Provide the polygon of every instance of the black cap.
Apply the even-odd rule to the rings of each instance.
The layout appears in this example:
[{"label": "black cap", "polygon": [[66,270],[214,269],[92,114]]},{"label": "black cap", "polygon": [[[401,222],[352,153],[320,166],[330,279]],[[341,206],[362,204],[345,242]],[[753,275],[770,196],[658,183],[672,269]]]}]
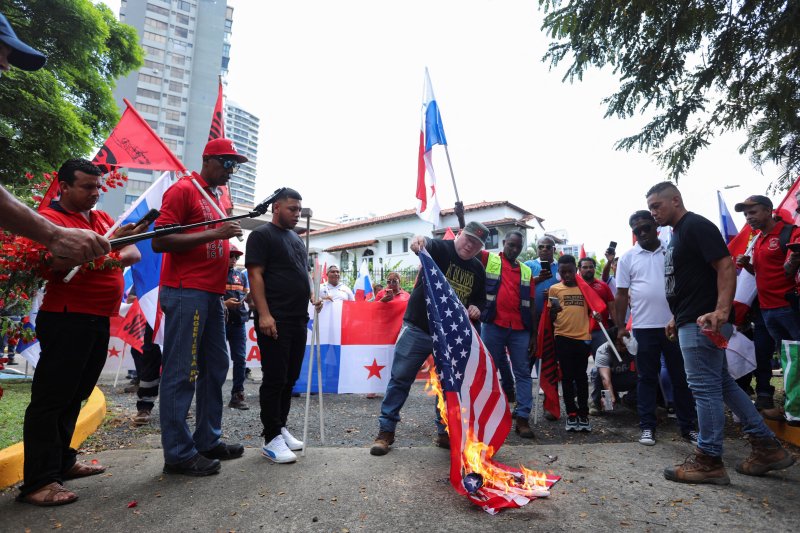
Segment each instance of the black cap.
[{"label": "black cap", "polygon": [[759,195],[752,195],[742,202],[736,204],[734,208],[736,212],[742,212],[748,207],[760,204],[765,206],[772,211],[773,205],[771,200],[765,196]]},{"label": "black cap", "polygon": [[6,45],[12,50],[8,58],[9,63],[14,66],[23,70],[30,71],[34,71],[39,69],[45,64],[46,60],[45,55],[21,41],[16,35],[13,29],[5,16],[0,13],[0,41]]},{"label": "black cap", "polygon": [[466,234],[479,240],[484,246],[489,235],[489,231],[487,227],[483,224],[479,222],[475,221],[471,221],[466,225],[462,231]]}]

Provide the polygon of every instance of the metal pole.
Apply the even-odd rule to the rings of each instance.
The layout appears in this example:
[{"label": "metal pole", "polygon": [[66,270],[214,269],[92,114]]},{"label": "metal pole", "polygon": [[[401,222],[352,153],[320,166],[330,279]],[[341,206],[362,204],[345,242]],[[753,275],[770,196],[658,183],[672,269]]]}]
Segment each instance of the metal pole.
[{"label": "metal pole", "polygon": [[[465,226],[465,220],[463,212],[463,205],[460,200],[450,158],[448,146],[445,144],[444,146],[449,169],[453,185],[456,198],[456,208],[455,210],[457,217],[460,229],[463,229]],[[459,207],[461,208],[461,212],[459,212]]]},{"label": "metal pole", "polygon": [[[303,432],[303,447],[301,452],[301,456],[305,456],[305,451],[307,446],[308,428],[308,418],[310,407],[310,399],[313,364],[313,349],[316,341],[315,337],[317,332],[316,328],[312,328],[312,333],[311,346],[309,352],[306,395],[305,410]],[[319,314],[315,307],[314,317],[313,319],[315,325],[317,323]]]},{"label": "metal pole", "polygon": [[113,387],[116,388],[117,386],[118,378],[119,374],[125,354],[125,349],[127,345],[127,344],[123,343],[123,349],[121,353],[120,358],[116,372]]},{"label": "metal pole", "polygon": [[319,332],[319,324],[317,320],[314,325],[316,332],[315,346],[317,355],[317,365],[318,387],[319,408],[320,430],[320,438],[323,445],[325,444],[324,419],[323,404],[323,381],[322,374],[321,351],[321,344]]}]

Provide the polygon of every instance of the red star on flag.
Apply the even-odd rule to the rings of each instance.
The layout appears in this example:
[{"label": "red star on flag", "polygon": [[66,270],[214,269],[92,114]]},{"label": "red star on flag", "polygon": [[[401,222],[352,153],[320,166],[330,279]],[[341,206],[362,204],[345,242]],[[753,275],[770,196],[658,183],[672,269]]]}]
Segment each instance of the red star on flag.
[{"label": "red star on flag", "polygon": [[369,371],[368,379],[374,376],[381,380],[380,371],[385,368],[385,365],[378,365],[375,357],[372,364],[368,366],[363,366]]},{"label": "red star on flag", "polygon": [[109,357],[118,357],[120,353],[120,351],[116,349],[116,348],[112,346],[108,351],[109,353]]}]

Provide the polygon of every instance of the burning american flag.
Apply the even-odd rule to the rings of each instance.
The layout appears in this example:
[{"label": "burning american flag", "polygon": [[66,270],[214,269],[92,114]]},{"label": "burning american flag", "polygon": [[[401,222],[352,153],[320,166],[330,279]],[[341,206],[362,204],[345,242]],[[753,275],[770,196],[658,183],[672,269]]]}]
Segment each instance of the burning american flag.
[{"label": "burning american flag", "polygon": [[466,310],[429,254],[423,249],[420,256],[436,371],[431,373],[431,386],[439,395],[439,410],[450,437],[451,453],[450,481],[454,489],[491,514],[508,507],[519,507],[538,497],[548,496],[550,487],[561,478],[523,468],[512,468],[494,461],[492,457],[504,442],[511,428],[511,416],[506,398],[500,386],[491,357],[469,320]]}]

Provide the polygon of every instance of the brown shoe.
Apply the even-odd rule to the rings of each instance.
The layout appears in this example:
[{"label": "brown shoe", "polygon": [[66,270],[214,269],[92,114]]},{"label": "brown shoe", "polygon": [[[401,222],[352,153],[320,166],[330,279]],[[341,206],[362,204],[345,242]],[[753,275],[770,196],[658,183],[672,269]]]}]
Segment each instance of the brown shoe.
[{"label": "brown shoe", "polygon": [[535,438],[534,433],[530,427],[528,417],[516,417],[516,423],[515,430],[518,435],[522,438],[532,439]]},{"label": "brown shoe", "polygon": [[373,445],[370,450],[370,455],[379,456],[386,455],[390,451],[390,447],[394,441],[395,432],[383,431],[381,430],[375,440]]},{"label": "brown shoe", "polygon": [[762,476],[768,471],[786,468],[794,464],[795,460],[793,456],[785,449],[782,446],[778,440],[774,438],[766,438],[760,439],[752,437],[748,435],[747,438],[751,445],[752,449],[750,456],[742,462],[736,465],[735,470],[741,474],[755,476]]},{"label": "brown shoe", "polygon": [[695,449],[695,453],[687,458],[683,464],[672,467],[665,468],[664,473],[664,477],[668,480],[685,483],[728,485],[730,481],[726,471],[721,457],[717,457],[706,455],[699,449]]},{"label": "brown shoe", "polygon": [[762,409],[760,412],[765,419],[776,421],[785,421],[784,410],[780,407],[775,407],[771,408]]},{"label": "brown shoe", "polygon": [[133,423],[138,426],[146,425],[150,422],[151,416],[151,410],[145,409],[141,409],[133,419]]},{"label": "brown shoe", "polygon": [[140,384],[136,383],[134,384],[130,384],[122,390],[126,393],[135,393],[139,390],[139,385]]},{"label": "brown shoe", "polygon": [[450,449],[450,439],[448,433],[437,433],[437,436],[434,442],[437,447],[446,449]]},{"label": "brown shoe", "polygon": [[228,407],[231,408],[241,410],[249,410],[249,406],[245,402],[244,391],[233,392]]}]

